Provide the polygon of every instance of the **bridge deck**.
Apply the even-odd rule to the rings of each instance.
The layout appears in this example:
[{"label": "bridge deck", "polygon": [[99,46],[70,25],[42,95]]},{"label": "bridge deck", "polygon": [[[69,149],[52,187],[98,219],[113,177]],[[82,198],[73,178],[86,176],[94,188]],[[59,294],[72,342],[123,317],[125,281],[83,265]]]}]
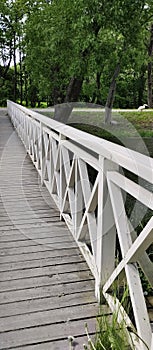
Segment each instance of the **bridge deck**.
[{"label": "bridge deck", "polygon": [[[91,334],[95,333],[95,317],[98,311],[98,307],[94,295],[94,281],[89,269],[80,253],[78,248],[64,222],[59,222],[59,214],[45,187],[41,187],[38,175],[19,138],[13,128],[7,116],[0,116],[0,156],[1,160],[0,171],[0,186],[1,190],[0,203],[0,349],[48,350],[69,349],[68,336],[75,336],[76,343],[74,348],[79,350],[83,349],[83,343],[87,343],[87,338],[85,334],[85,322],[87,322]],[[104,311],[108,312],[108,308],[104,305]]]}]

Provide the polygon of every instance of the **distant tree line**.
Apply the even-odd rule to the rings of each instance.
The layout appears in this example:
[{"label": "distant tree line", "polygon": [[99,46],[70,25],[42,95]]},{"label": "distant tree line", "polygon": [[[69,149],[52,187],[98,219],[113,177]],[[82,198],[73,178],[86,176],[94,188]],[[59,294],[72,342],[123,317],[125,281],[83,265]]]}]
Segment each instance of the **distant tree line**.
[{"label": "distant tree line", "polygon": [[153,108],[153,74],[152,70],[153,62],[153,4],[152,0],[101,0],[33,0],[1,0],[0,7],[0,106],[5,105],[7,98],[32,107],[40,106],[43,101],[50,105],[55,105],[65,102],[82,101],[105,105],[106,109],[106,120],[110,120],[110,115],[112,106],[123,108],[135,108],[139,105],[147,102],[149,107]]}]

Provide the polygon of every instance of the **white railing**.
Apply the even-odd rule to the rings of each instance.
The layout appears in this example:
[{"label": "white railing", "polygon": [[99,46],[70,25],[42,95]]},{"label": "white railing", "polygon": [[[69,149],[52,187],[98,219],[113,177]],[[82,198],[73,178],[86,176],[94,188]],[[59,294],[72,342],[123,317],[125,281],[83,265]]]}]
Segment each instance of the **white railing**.
[{"label": "white railing", "polygon": [[[151,285],[153,285],[153,274],[152,263],[146,251],[153,242],[153,218],[151,217],[138,237],[127,215],[125,207],[125,193],[128,193],[147,208],[153,209],[153,195],[150,189],[144,187],[145,183],[153,184],[153,159],[123,147],[80,131],[27,109],[12,102],[8,101],[8,113],[35,166],[41,177],[41,183],[45,185],[58,206],[60,213],[60,218],[65,220],[89,266],[95,278],[95,293],[99,300],[102,293],[104,295],[113,311],[119,307],[118,319],[125,317],[127,324],[131,326],[131,320],[117,299],[112,296],[111,291],[116,280],[123,285],[123,281],[126,280],[129,288],[129,292],[137,334],[144,342],[134,338],[136,349],[147,349],[145,342],[150,350],[152,333],[138,268],[138,264],[145,274]],[[138,183],[125,177],[125,169],[136,175],[143,180]],[[116,239],[117,235],[122,258],[116,260]]]}]

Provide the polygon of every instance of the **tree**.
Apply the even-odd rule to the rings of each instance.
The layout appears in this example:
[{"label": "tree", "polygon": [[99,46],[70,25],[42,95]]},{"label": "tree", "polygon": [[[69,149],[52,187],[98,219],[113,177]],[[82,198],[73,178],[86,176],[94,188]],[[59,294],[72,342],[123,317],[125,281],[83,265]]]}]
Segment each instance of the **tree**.
[{"label": "tree", "polygon": [[[2,11],[1,24],[5,29],[3,33],[0,31],[1,54],[3,58],[1,83],[2,82],[13,58],[14,64],[14,101],[20,96],[20,103],[25,99],[27,105],[29,99],[33,105],[45,98],[50,104],[58,105],[55,109],[55,118],[67,121],[72,108],[69,103],[77,102],[81,95],[86,101],[105,104],[106,113],[105,121],[111,123],[111,111],[115,100],[116,88],[119,94],[123,94],[120,87],[124,83],[124,94],[130,96],[129,100],[135,106],[138,102],[138,92],[133,89],[139,90],[139,102],[143,98],[145,77],[145,65],[147,65],[147,53],[144,42],[146,28],[150,27],[152,2],[148,0],[147,8],[143,0],[104,0],[100,2],[96,0],[56,0],[48,1],[44,0],[28,1],[24,0],[2,1],[1,5]],[[127,75],[134,92],[128,91],[128,87],[125,89]],[[64,108],[65,113],[58,107],[63,102],[68,108]],[[120,96],[120,101],[126,100],[126,96]],[[19,52],[19,64],[17,64],[16,56]],[[147,36],[147,40],[151,45],[152,39]],[[152,67],[150,63],[152,57],[150,56],[148,67]],[[152,91],[150,74],[150,87],[150,91]],[[124,77],[121,84],[120,76]]]},{"label": "tree", "polygon": [[8,17],[8,10],[6,2],[3,0],[2,0],[0,4],[0,59],[1,63],[0,70],[0,85],[1,87],[4,85],[7,74],[11,63],[13,52],[13,42],[12,35],[10,35],[10,29]]},{"label": "tree", "polygon": [[151,109],[153,106],[153,65],[152,61],[153,57],[153,24],[151,24],[150,27],[149,31],[150,33],[149,42],[147,46],[148,52],[148,105]]},{"label": "tree", "polygon": [[122,39],[118,41],[119,45],[118,44],[116,48],[117,52],[117,57],[116,66],[114,72],[112,76],[109,90],[105,108],[105,123],[111,123],[111,113],[115,95],[117,79],[122,68],[126,66],[125,62],[129,60],[131,49],[134,50],[140,46],[141,40],[142,31],[144,23],[144,19],[147,20],[146,8],[144,1],[137,1],[131,0],[129,1],[119,1],[114,4],[114,21],[112,21],[114,28],[114,32],[118,33],[119,37]]},{"label": "tree", "polygon": [[[21,85],[20,95],[24,92],[22,90],[22,81],[21,77],[22,65],[23,38],[23,23],[25,18],[26,0],[16,0],[12,1],[6,0],[7,1],[2,0],[0,7],[1,11],[0,20],[0,45],[1,43],[0,52],[2,65],[5,69],[1,70],[2,74],[1,75],[1,84],[3,83],[9,69],[12,63],[14,67],[14,75],[13,79],[14,83],[14,96],[12,100],[17,101],[19,93],[18,85]],[[18,68],[17,66],[18,62],[17,57],[17,53],[20,58],[20,78],[18,82]],[[20,100],[22,101],[22,97],[20,96]]]}]

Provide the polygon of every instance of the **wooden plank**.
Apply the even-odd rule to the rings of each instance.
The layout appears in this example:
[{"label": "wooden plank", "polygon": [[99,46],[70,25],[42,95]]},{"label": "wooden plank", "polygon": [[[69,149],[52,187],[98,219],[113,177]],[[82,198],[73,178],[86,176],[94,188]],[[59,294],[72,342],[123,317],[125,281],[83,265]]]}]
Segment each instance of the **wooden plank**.
[{"label": "wooden plank", "polygon": [[[18,241],[23,241],[39,239],[45,239],[49,238],[50,239],[54,239],[56,236],[56,231],[54,230],[53,232],[47,230],[41,233],[38,233],[41,231],[32,234],[31,232],[26,231],[22,229],[21,232],[18,230],[4,231],[3,231],[1,236],[0,234],[0,242],[6,243]],[[69,239],[69,235],[63,230],[62,229],[60,233],[60,230],[57,234],[57,239],[62,239],[62,237],[66,239],[66,238]],[[73,238],[70,238],[70,242],[71,240]],[[14,235],[12,232],[14,231]]]},{"label": "wooden plank", "polygon": [[64,293],[60,295],[44,297],[45,298],[41,297],[37,299],[32,299],[18,302],[20,301],[11,302],[3,304],[0,305],[0,317],[19,315],[46,310],[52,310],[56,309],[57,310],[61,308],[68,307],[76,305],[88,304],[92,304],[96,302],[96,300],[93,294],[93,291],[87,291],[89,290],[83,291],[83,289],[81,293],[77,292],[71,293],[64,295]]},{"label": "wooden plank", "polygon": [[[53,341],[49,341],[38,344],[29,345],[24,347],[24,350],[66,350],[70,349],[70,344],[68,339],[63,339],[61,340]],[[72,350],[83,350],[84,346],[84,343],[87,347],[88,343],[87,336],[83,336],[79,337],[77,335],[74,339],[72,347]],[[95,336],[90,334],[90,336],[93,340],[94,341]],[[23,347],[17,347],[17,350],[23,350]]]},{"label": "wooden plank", "polygon": [[[71,235],[70,233],[66,228],[63,222],[59,221],[60,222],[54,222],[54,221],[51,223],[43,223],[43,225],[41,225],[41,231],[40,230],[40,224],[38,227],[33,225],[31,225],[31,227],[27,225],[27,226],[25,225],[19,226],[19,229],[15,227],[9,227],[9,230],[6,225],[4,227],[0,229],[0,235],[4,234],[5,235],[7,234],[18,233],[20,234],[26,232],[31,234],[33,231],[34,233],[40,231],[38,232],[55,232],[55,229],[58,234],[60,230],[67,232],[68,237],[69,236]],[[57,226],[59,230],[58,232],[57,230]]]},{"label": "wooden plank", "polygon": [[55,231],[39,233],[41,232],[39,230],[38,233],[32,233],[26,232],[22,233],[19,231],[14,231],[16,232],[14,234],[11,234],[10,230],[8,235],[8,231],[6,231],[1,235],[0,236],[0,242],[3,243],[24,241],[38,239],[38,240],[50,238],[51,239],[58,239],[62,237],[65,239],[67,239],[66,238],[71,240],[73,238],[69,236],[65,230],[61,230],[57,233],[57,235]]},{"label": "wooden plank", "polygon": [[0,333],[3,332],[8,332],[27,328],[36,327],[40,327],[43,325],[53,325],[59,323],[64,323],[80,319],[95,317],[98,313],[98,307],[97,303],[93,303],[93,304],[78,305],[74,306],[55,309],[32,312],[20,315],[5,317],[1,317],[0,320]]},{"label": "wooden plank", "polygon": [[60,222],[53,218],[53,219],[49,221],[51,222],[44,222],[46,221],[38,222],[30,223],[26,222],[25,224],[17,224],[17,222],[14,226],[13,224],[11,225],[1,226],[1,230],[4,231],[4,230],[8,231],[14,228],[15,229],[20,229],[20,230],[28,228],[30,229],[31,228],[35,228],[39,227],[39,229],[43,227],[51,228],[52,227],[52,223],[56,223],[57,230],[60,230],[61,224]]},{"label": "wooden plank", "polygon": [[34,246],[39,244],[52,246],[53,245],[57,246],[58,243],[63,244],[69,244],[68,247],[70,244],[70,242],[74,242],[72,238],[68,237],[65,235],[66,236],[55,237],[57,236],[50,237],[44,238],[46,237],[36,238],[38,237],[33,237],[29,239],[28,238],[23,240],[18,240],[7,242],[1,242],[0,247],[1,245],[1,249],[10,249],[19,247]]},{"label": "wooden plank", "polygon": [[58,218],[56,217],[52,217],[54,218],[49,218],[46,222],[43,218],[26,220],[20,220],[22,221],[17,220],[15,221],[12,217],[12,220],[11,221],[4,224],[5,223],[0,224],[0,230],[8,230],[14,227],[21,229],[24,228],[28,227],[49,226],[47,225],[53,222],[56,223],[57,226],[61,226],[57,224],[59,224]]},{"label": "wooden plank", "polygon": [[7,304],[9,308],[9,304],[13,302],[18,302],[26,300],[40,299],[46,297],[56,297],[58,296],[59,298],[65,295],[67,295],[75,293],[81,293],[87,291],[92,291],[93,293],[94,287],[94,281],[86,278],[86,280],[80,281],[75,281],[64,283],[60,283],[56,285],[52,285],[52,284],[45,286],[46,285],[41,286],[24,289],[16,290],[10,291],[0,292],[0,304]]},{"label": "wooden plank", "polygon": [[77,248],[72,248],[60,250],[54,249],[52,250],[47,247],[44,247],[38,246],[36,251],[26,252],[24,253],[19,250],[17,253],[19,254],[15,254],[5,255],[0,256],[0,262],[1,264],[5,263],[16,262],[21,261],[19,262],[24,262],[28,260],[36,260],[43,259],[48,257],[55,258],[61,256],[63,257],[68,256],[76,255],[80,253]]},{"label": "wooden plank", "polygon": [[[42,225],[41,224],[37,225],[19,225],[9,226],[10,229],[8,229],[8,226],[3,226],[5,227],[1,228],[0,233],[1,242],[4,241],[9,241],[14,235],[14,238],[18,236],[19,240],[23,240],[23,237],[31,239],[33,239],[37,237],[39,238],[48,237],[52,238],[57,236],[58,237],[62,237],[64,236],[69,237],[67,238],[71,240],[71,235],[62,224],[63,223],[58,222],[54,222],[47,224],[43,222]],[[41,226],[41,230],[40,229]]]},{"label": "wooden plank", "polygon": [[54,266],[78,263],[84,261],[82,255],[77,254],[75,255],[72,254],[72,255],[57,257],[51,257],[47,258],[47,257],[39,259],[38,258],[34,260],[24,261],[24,267],[23,265],[23,261],[15,262],[11,262],[11,264],[7,262],[7,263],[0,264],[0,272],[9,271],[23,270],[41,267]]},{"label": "wooden plank", "polygon": [[6,220],[1,219],[0,222],[0,229],[3,229],[3,227],[11,225],[19,225],[30,224],[34,224],[40,222],[40,223],[44,222],[46,223],[55,222],[59,222],[59,216],[53,216],[47,217],[39,216],[39,218],[34,215],[30,215],[32,216],[28,218],[28,216],[23,218],[17,217],[16,219],[15,217],[10,211],[10,215],[8,211],[8,219]]},{"label": "wooden plank", "polygon": [[[32,213],[37,216],[37,215],[39,216],[40,214],[44,215],[53,216],[51,215],[55,216],[59,216],[59,212],[54,210],[54,208],[46,207],[48,208],[42,207],[38,207],[38,210],[37,208],[33,209],[32,208]],[[21,215],[21,216],[23,215],[28,216],[26,215],[31,214],[31,209],[30,209],[25,212],[24,208],[23,207],[19,208],[22,209],[17,211],[16,208],[12,207],[12,215],[15,215],[17,217]],[[7,207],[5,210],[4,206],[2,207],[0,207],[0,212],[1,210],[2,217],[7,217],[8,215],[7,210],[6,212]]]},{"label": "wooden plank", "polygon": [[[48,209],[52,208],[56,212],[58,212],[58,210],[54,208],[53,204],[50,200],[50,199],[45,196],[40,195],[33,197],[35,196],[27,196],[26,193],[22,192],[24,193],[20,196],[12,196],[9,200],[9,195],[8,198],[5,194],[5,191],[1,192],[0,207],[4,205],[10,207],[13,203],[16,208],[17,208],[20,206],[18,205],[23,206],[27,201],[28,205],[30,203],[36,205],[36,208],[39,207],[41,208],[46,206],[47,210]],[[26,183],[25,185],[22,181],[21,186],[28,186]],[[17,189],[17,191],[20,191],[20,189]],[[21,181],[20,178],[19,181]],[[12,185],[11,183],[10,185]],[[9,182],[9,179],[8,180]]]},{"label": "wooden plank", "polygon": [[[20,204],[16,202],[17,203],[13,203],[13,207],[12,204],[7,203],[7,207],[6,205],[4,208],[4,202],[1,203],[0,204],[0,209],[2,209],[4,210],[5,207],[7,208],[5,209],[9,208],[14,210],[12,211],[25,211],[25,209],[24,205],[20,205],[23,203],[20,203]],[[33,203],[30,203],[30,208],[32,208],[32,210],[42,210],[42,205],[39,202],[35,203],[34,207],[33,208]],[[51,205],[47,204],[44,202],[43,206],[44,210],[47,209],[47,210],[51,210],[53,207],[52,203]]]},{"label": "wooden plank", "polygon": [[85,262],[80,262],[76,263],[63,264],[59,265],[45,266],[35,268],[23,269],[15,271],[10,271],[0,272],[0,282],[6,281],[10,281],[16,280],[18,284],[19,279],[31,278],[48,276],[50,278],[54,277],[53,276],[53,275],[70,273],[79,271],[79,272],[88,270],[88,268]]},{"label": "wooden plank", "polygon": [[[3,199],[0,204],[0,208],[4,210],[5,207],[5,210],[9,210],[9,208],[13,207],[13,213],[16,209],[17,212],[19,208],[23,209],[24,208],[25,210],[25,203],[27,207],[28,204],[29,205],[29,209],[28,206],[27,208],[29,211],[34,205],[34,209],[37,210],[41,210],[43,206],[43,208],[49,210],[53,210],[54,208],[51,202],[50,204],[49,201],[45,200],[45,198],[38,201],[34,200],[25,200],[27,199],[20,201],[15,200],[13,201],[5,201],[5,197],[4,195]],[[59,213],[56,209],[55,213],[57,214]]]},{"label": "wooden plank", "polygon": [[1,249],[0,252],[0,256],[7,255],[21,254],[36,252],[43,251],[44,249],[53,251],[57,250],[59,255],[60,254],[62,250],[67,249],[75,248],[78,249],[76,245],[76,242],[74,242],[70,244],[70,242],[66,243],[57,243],[55,247],[55,245],[47,245],[45,248],[45,245],[39,245],[41,244],[26,247],[22,247],[22,251],[21,252],[21,247],[13,248]]},{"label": "wooden plank", "polygon": [[1,332],[0,337],[0,349],[2,350],[19,346],[30,345],[32,345],[36,343],[43,343],[51,340],[54,341],[57,339],[59,340],[66,339],[71,335],[76,336],[85,335],[85,323],[87,320],[89,330],[92,334],[95,333],[95,319],[93,318],[85,318],[82,320],[77,320],[74,322],[68,322],[49,325],[42,326],[38,327],[30,328],[14,331],[7,332],[2,334]]},{"label": "wooden plank", "polygon": [[[16,220],[20,219],[33,218],[40,218],[40,214],[41,214],[41,218],[45,218],[47,221],[47,218],[56,217],[57,217],[59,221],[59,213],[55,213],[54,209],[47,212],[38,213],[31,211],[33,210],[28,210],[30,211],[22,212],[20,213],[15,211],[11,211],[11,216],[12,218]],[[1,209],[1,214],[0,221],[7,221],[9,217],[8,214],[10,215],[10,214],[3,210],[3,212]]]},{"label": "wooden plank", "polygon": [[1,285],[0,287],[2,292],[5,291],[9,291],[32,288],[36,288],[40,286],[46,286],[55,285],[63,283],[67,283],[72,282],[89,280],[90,278],[92,281],[93,277],[91,276],[91,272],[90,272],[88,267],[86,265],[86,269],[82,271],[72,271],[69,273],[60,273],[60,270],[58,273],[54,273],[53,269],[48,275],[44,276],[42,271],[42,275],[38,277],[32,276],[28,278],[12,280],[7,281],[3,281],[0,283]]},{"label": "wooden plank", "polygon": [[[43,200],[44,202],[44,198],[40,195],[39,194],[33,195],[35,194],[28,195],[23,192],[23,193],[10,196],[8,192],[8,195],[4,189],[2,192],[1,190],[2,199],[3,197],[5,201],[5,205],[7,203],[13,203],[17,201],[21,203],[21,202],[26,200],[27,201],[33,202],[38,200],[42,202]],[[45,199],[50,202],[50,198],[45,195]]]}]

